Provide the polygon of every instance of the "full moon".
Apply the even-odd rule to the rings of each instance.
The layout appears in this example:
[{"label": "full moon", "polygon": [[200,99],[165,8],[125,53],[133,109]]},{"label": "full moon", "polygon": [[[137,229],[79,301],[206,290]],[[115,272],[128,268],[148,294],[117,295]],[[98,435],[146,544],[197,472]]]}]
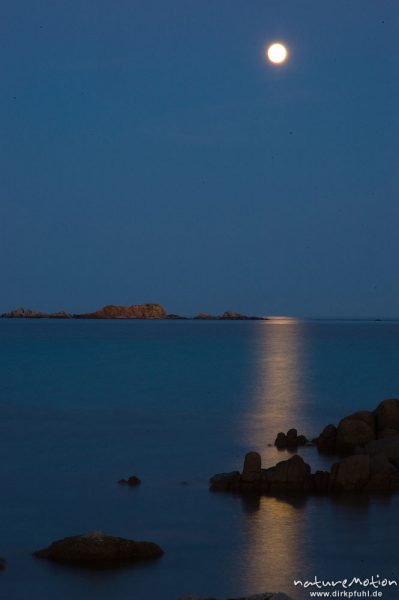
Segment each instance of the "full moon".
[{"label": "full moon", "polygon": [[274,43],[268,47],[267,52],[267,56],[270,61],[275,64],[280,64],[284,62],[287,58],[288,54],[287,49],[283,44],[279,43]]}]

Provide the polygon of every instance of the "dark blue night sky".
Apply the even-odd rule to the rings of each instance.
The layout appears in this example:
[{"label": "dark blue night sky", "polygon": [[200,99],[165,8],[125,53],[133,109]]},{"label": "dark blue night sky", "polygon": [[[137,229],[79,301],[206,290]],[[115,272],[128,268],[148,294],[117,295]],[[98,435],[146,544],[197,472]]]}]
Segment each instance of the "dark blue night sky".
[{"label": "dark blue night sky", "polygon": [[[394,0],[195,0],[150,1],[118,0],[2,0],[0,21],[1,115],[1,222],[1,311],[21,305],[44,310],[90,310],[107,303],[161,302],[172,312],[240,310],[249,313],[312,316],[399,317],[399,162],[399,3]],[[285,42],[290,50],[290,61],[278,68],[264,59],[265,46],[276,39]]]}]

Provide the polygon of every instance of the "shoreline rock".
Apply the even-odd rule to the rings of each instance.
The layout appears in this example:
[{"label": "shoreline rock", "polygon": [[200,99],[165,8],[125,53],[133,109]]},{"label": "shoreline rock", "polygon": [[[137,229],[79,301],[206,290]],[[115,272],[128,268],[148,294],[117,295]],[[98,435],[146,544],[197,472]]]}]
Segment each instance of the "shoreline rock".
[{"label": "shoreline rock", "polygon": [[250,452],[246,455],[242,474],[238,471],[216,474],[210,480],[210,491],[221,492],[269,494],[273,495],[283,493],[327,494],[342,492],[363,492],[370,493],[399,491],[399,439],[393,438],[387,438],[380,441],[384,443],[384,449],[374,447],[366,448],[363,454],[359,453],[345,458],[340,462],[333,464],[330,471],[320,471],[312,472],[310,466],[297,454],[286,460],[278,462],[275,466],[266,469],[262,468],[260,455],[255,452]]},{"label": "shoreline rock", "polygon": [[341,419],[337,427],[332,424],[326,426],[317,438],[313,440],[318,448],[319,452],[327,454],[350,455],[359,451],[363,448],[367,447],[370,442],[387,438],[399,437],[399,399],[388,399],[383,401],[372,411],[358,411]]},{"label": "shoreline rock", "polygon": [[136,541],[107,535],[99,531],[83,535],[72,536],[55,541],[48,547],[33,553],[34,557],[57,562],[92,568],[110,568],[129,563],[154,559],[164,555],[163,550],[154,542]]}]

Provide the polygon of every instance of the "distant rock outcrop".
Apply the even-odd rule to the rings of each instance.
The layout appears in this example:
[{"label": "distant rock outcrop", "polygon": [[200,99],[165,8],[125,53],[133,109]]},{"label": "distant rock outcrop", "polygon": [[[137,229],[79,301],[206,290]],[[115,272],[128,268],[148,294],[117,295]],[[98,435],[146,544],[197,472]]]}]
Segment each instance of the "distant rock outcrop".
[{"label": "distant rock outcrop", "polygon": [[100,531],[82,535],[69,537],[53,542],[49,547],[34,553],[35,557],[63,563],[94,568],[105,568],[118,566],[125,563],[154,559],[162,556],[163,551],[156,543],[130,540],[106,535]]},{"label": "distant rock outcrop", "polygon": [[141,304],[143,305],[120,306],[108,305],[92,313],[90,313],[75,315],[77,318],[96,319],[166,319],[167,314],[163,306],[159,304]]},{"label": "distant rock outcrop", "polygon": [[240,313],[232,311],[226,311],[221,315],[213,315],[206,313],[200,313],[194,318],[197,320],[267,320],[265,317],[251,316],[244,315]]},{"label": "distant rock outcrop", "polygon": [[[96,311],[87,313],[70,314],[62,311],[51,313],[42,312],[24,308],[18,308],[2,314],[1,317],[6,318],[23,318],[36,319],[40,318],[63,319],[69,318],[84,319],[133,319],[176,320],[186,320],[187,317],[172,313],[167,313],[162,304],[148,303],[128,306],[120,305],[108,305]],[[193,319],[200,320],[232,320],[236,321],[245,320],[266,320],[265,317],[248,316],[232,311],[226,311],[222,315],[214,316],[207,313],[200,313]]]},{"label": "distant rock outcrop", "polygon": [[70,314],[65,312],[47,313],[30,309],[20,307],[11,311],[2,314],[1,317],[6,318],[27,318],[31,319],[46,318],[70,318],[73,316]]}]

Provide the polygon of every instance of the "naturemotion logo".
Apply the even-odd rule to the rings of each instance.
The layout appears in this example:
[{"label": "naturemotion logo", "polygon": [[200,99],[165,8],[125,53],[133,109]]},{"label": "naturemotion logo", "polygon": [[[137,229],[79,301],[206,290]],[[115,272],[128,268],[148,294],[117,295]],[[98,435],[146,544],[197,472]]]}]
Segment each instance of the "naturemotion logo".
[{"label": "naturemotion logo", "polygon": [[387,588],[397,587],[398,583],[395,579],[383,578],[378,575],[369,578],[353,577],[334,580],[324,579],[320,579],[316,576],[310,580],[294,580],[294,586],[300,587],[309,591],[309,598],[347,598],[351,599],[358,598],[383,598],[383,591]]}]

